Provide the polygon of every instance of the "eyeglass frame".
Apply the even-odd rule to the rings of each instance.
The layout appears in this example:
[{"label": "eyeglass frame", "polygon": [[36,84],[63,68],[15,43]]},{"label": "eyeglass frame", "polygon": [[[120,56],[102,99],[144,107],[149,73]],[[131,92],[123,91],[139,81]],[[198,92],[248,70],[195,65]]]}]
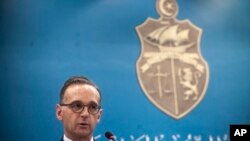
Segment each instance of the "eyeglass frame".
[{"label": "eyeglass frame", "polygon": [[[100,110],[101,108],[102,107],[94,102],[87,104],[83,104],[82,102],[74,101],[68,104],[64,103],[61,103],[58,105],[62,106],[66,106],[70,108],[73,112],[77,113],[81,113],[84,109],[86,106],[87,108],[87,110],[89,114],[93,114],[94,115],[98,113]],[[94,112],[90,112],[90,110],[89,105],[90,107],[92,103],[93,105],[93,103],[97,105],[97,109],[96,112],[92,113]],[[73,107],[74,104],[79,104],[80,103],[82,107],[81,110],[77,111],[74,110]]]}]

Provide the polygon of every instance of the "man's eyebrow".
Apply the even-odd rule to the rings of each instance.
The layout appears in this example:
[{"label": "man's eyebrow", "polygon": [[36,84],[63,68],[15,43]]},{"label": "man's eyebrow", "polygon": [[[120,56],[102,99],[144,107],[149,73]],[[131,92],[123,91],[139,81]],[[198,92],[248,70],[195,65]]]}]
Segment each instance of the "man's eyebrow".
[{"label": "man's eyebrow", "polygon": [[79,100],[75,100],[69,103],[71,104],[76,103],[80,103],[85,105],[92,104],[97,104],[98,106],[98,103],[94,101],[89,101],[89,103],[85,104]]},{"label": "man's eyebrow", "polygon": [[70,102],[70,104],[75,103],[82,103],[82,102],[78,100],[73,100],[75,101]]}]

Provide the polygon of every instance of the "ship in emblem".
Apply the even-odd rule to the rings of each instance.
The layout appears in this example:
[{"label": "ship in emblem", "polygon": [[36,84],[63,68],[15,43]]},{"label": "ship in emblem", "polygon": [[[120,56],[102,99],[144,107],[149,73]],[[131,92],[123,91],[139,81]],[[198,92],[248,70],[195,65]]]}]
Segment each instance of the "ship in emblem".
[{"label": "ship in emblem", "polygon": [[178,7],[175,0],[158,0],[156,5],[160,18],[155,20],[156,19],[149,18],[142,24],[136,27],[136,30],[140,39],[141,45],[141,52],[136,64],[136,67],[139,83],[145,95],[155,106],[168,115],[176,119],[179,119],[191,112],[201,101],[204,97],[208,84],[209,72],[208,65],[201,55],[200,48],[200,41],[202,30],[194,25],[188,20],[179,21],[175,18],[178,12]]}]

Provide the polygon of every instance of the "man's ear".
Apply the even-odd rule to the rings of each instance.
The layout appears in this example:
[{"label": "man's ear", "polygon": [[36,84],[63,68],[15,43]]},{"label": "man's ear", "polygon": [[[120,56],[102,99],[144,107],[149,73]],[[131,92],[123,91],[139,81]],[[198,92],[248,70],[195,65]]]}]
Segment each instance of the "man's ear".
[{"label": "man's ear", "polygon": [[62,108],[58,103],[56,106],[56,115],[57,119],[61,121],[62,119]]},{"label": "man's ear", "polygon": [[97,116],[98,120],[97,120],[99,124],[102,114],[103,110],[104,109],[100,109],[99,113],[98,114],[98,118]]}]

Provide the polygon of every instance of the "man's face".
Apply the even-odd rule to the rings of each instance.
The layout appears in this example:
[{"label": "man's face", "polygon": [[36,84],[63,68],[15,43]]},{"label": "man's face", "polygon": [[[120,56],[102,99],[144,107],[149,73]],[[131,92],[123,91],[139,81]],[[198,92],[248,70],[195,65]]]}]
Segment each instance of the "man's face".
[{"label": "man's face", "polygon": [[[77,138],[90,138],[97,123],[99,123],[102,112],[102,108],[98,113],[94,114],[90,114],[87,107],[84,107],[83,111],[79,113],[75,113],[70,107],[57,105],[56,111],[57,117],[60,121],[61,120],[64,126],[64,132],[66,136],[72,139]],[[82,103],[85,105],[89,104],[94,102],[95,103],[99,105],[100,97],[99,93],[98,92],[93,86],[85,84],[73,84],[68,87],[65,92],[64,96],[63,103],[68,104],[72,103],[77,101]]]}]

